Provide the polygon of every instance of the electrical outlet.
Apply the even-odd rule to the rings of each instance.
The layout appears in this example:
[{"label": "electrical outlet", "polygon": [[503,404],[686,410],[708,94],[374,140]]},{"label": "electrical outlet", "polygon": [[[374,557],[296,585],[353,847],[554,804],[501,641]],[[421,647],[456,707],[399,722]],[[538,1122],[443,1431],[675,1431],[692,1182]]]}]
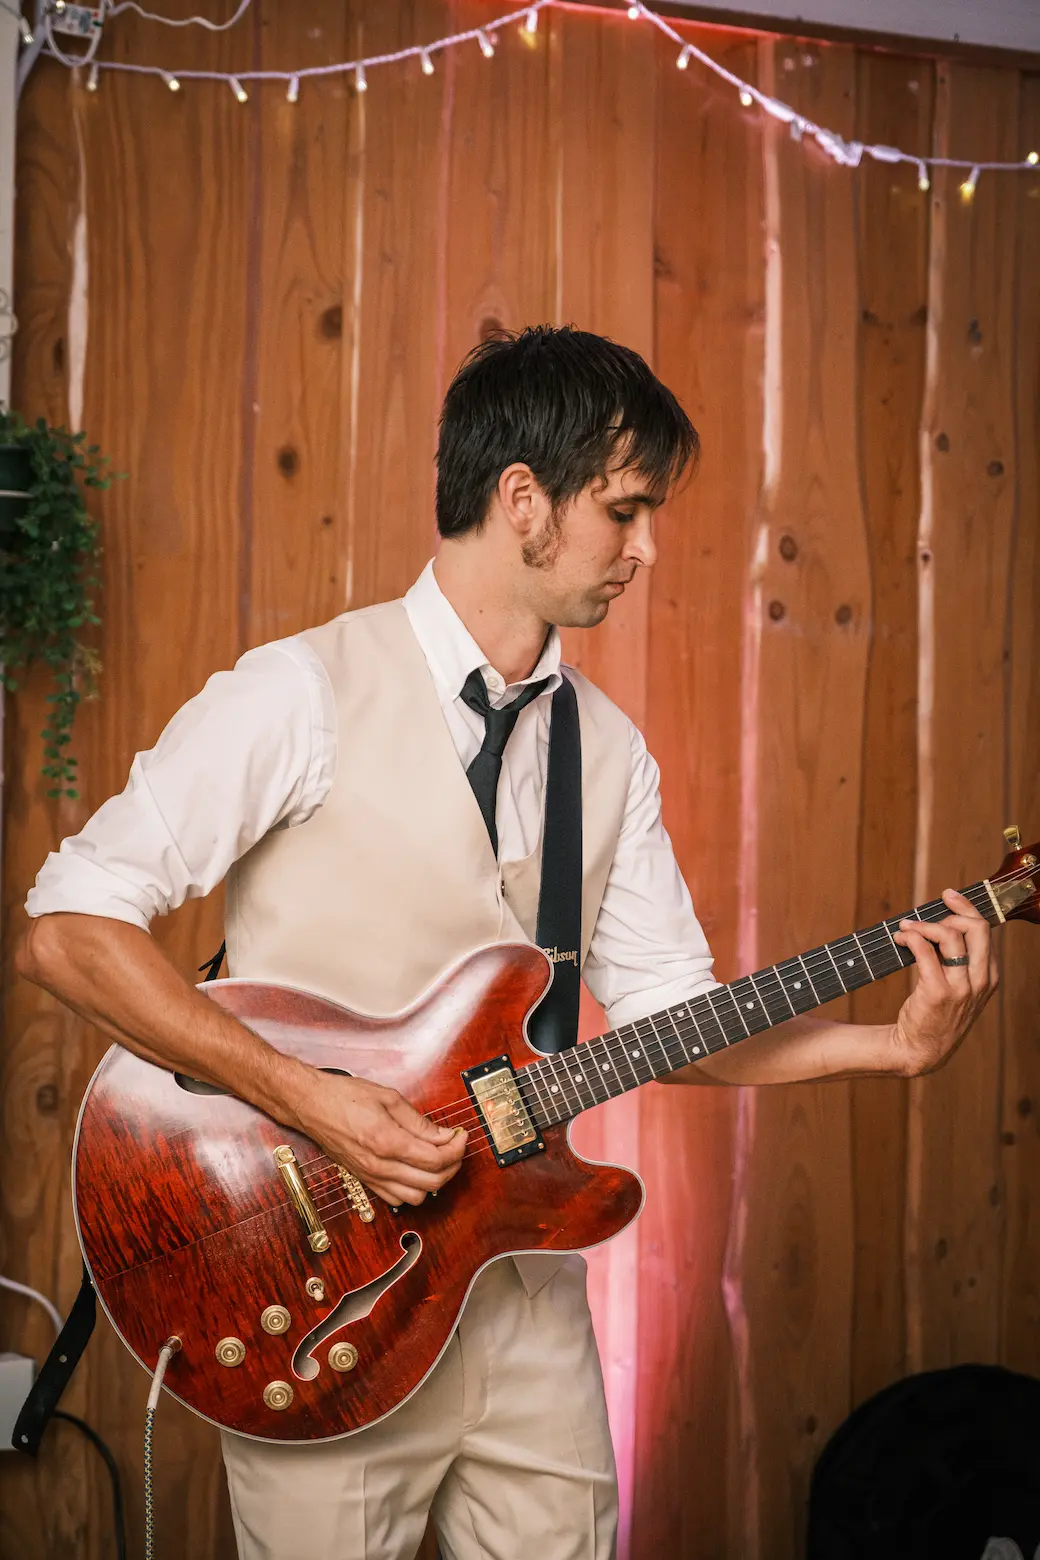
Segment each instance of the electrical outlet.
[{"label": "electrical outlet", "polygon": [[11,1450],[15,1423],[32,1385],[36,1371],[35,1361],[31,1358],[8,1352],[0,1352],[0,1451]]}]

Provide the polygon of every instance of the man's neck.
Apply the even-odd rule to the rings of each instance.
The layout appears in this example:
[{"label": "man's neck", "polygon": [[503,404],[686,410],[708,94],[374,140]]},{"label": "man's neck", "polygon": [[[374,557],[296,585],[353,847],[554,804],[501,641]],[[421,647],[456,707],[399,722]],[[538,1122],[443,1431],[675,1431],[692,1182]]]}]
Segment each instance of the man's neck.
[{"label": "man's neck", "polygon": [[551,626],[517,602],[500,570],[481,566],[482,562],[468,549],[465,554],[455,545],[443,545],[434,560],[434,576],[442,593],[489,662],[508,685],[530,677],[541,655]]}]

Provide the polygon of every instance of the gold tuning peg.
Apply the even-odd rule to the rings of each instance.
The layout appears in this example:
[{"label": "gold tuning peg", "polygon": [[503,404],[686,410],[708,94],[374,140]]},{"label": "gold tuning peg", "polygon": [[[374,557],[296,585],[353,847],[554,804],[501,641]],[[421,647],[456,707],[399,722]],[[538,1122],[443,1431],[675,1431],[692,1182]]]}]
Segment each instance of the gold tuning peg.
[{"label": "gold tuning peg", "polygon": [[1019,850],[1021,843],[1021,837],[1018,825],[1010,825],[1003,830],[1003,835],[1009,850],[1014,851]]}]

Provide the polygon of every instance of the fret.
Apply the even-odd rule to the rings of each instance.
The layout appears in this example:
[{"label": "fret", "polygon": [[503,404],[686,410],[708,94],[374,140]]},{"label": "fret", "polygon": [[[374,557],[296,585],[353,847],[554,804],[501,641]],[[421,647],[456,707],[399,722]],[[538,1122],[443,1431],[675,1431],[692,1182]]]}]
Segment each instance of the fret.
[{"label": "fret", "polygon": [[[624,1036],[624,1042],[633,1065],[640,1075],[640,1082],[647,1082],[658,1076],[646,1047],[646,1037],[639,1023],[625,1027],[627,1031]],[[664,1071],[668,1070],[667,1055],[658,1040],[658,1045],[664,1059]],[[652,1038],[657,1039],[655,1028],[649,1025]],[[645,1020],[640,1022],[646,1024]]]},{"label": "fret", "polygon": [[597,1103],[594,1091],[585,1071],[583,1055],[587,1048],[583,1044],[574,1047],[565,1052],[570,1080],[579,1100],[581,1110]]},{"label": "fret", "polygon": [[846,991],[854,990],[872,982],[874,978],[857,938],[853,935],[834,941],[827,945]]},{"label": "fret", "polygon": [[726,985],[708,992],[708,999],[728,1046],[748,1036],[750,1032],[742,1017],[732,993]]},{"label": "fret", "polygon": [[751,978],[762,998],[763,1006],[771,1024],[781,1023],[794,1014],[794,1009],[781,980],[776,966],[771,966],[766,969],[756,972]]},{"label": "fret", "polygon": [[830,960],[842,988],[842,993],[847,994],[848,988],[843,980],[842,975],[835,960],[829,944],[824,944],[822,950]]},{"label": "fret", "polygon": [[551,1093],[551,1085],[547,1073],[545,1058],[537,1064],[537,1083],[547,1120],[552,1124],[557,1124],[564,1119],[558,1101],[553,1099]]},{"label": "fret", "polygon": [[595,1065],[597,1081],[604,1089],[607,1097],[615,1097],[624,1091],[624,1086],[619,1080],[606,1042],[613,1037],[612,1033],[601,1037],[598,1041],[589,1042],[590,1047],[597,1047],[593,1060]]},{"label": "fret", "polygon": [[818,947],[801,956],[801,962],[818,1001],[821,1005],[843,994],[843,989],[840,978],[826,947]]},{"label": "fret", "polygon": [[553,1091],[558,1089],[568,1117],[572,1117],[581,1107],[580,1099],[572,1082],[564,1053],[557,1053],[546,1059],[554,1080]]},{"label": "fret", "polygon": [[[885,923],[880,923],[863,932],[852,935],[862,953],[871,977],[877,979],[892,973],[901,966],[897,947]],[[879,935],[883,930],[888,936],[887,942]]]},{"label": "fret", "polygon": [[911,950],[904,945],[894,943],[893,932],[899,929],[899,922],[902,917],[897,917],[883,923],[888,933],[902,968],[910,968],[915,961]]},{"label": "fret", "polygon": [[730,1043],[711,1004],[709,992],[700,995],[687,1004],[678,1006],[670,1010],[678,1027],[680,1023],[691,1026],[695,1038],[687,1047],[691,1060],[725,1049]]},{"label": "fret", "polygon": [[803,1014],[820,1004],[807,972],[801,959],[796,957],[788,960],[775,967],[787,1001],[796,1015]]},{"label": "fret", "polygon": [[615,1065],[623,1063],[632,1079],[632,1085],[624,1084],[624,1088],[634,1087],[645,1081],[639,1077],[634,1064],[635,1059],[630,1054],[632,1049],[642,1052],[642,1045],[631,1047],[619,1031],[615,1031],[619,1042],[614,1046]]},{"label": "fret", "polygon": [[749,1034],[759,1032],[771,1026],[768,1015],[764,1008],[753,976],[745,976],[731,983],[729,988],[732,994],[741,1018]]},{"label": "fret", "polygon": [[[652,1015],[650,1020],[664,1055],[668,1058],[670,1071],[679,1066],[686,1065],[691,1058],[676,1020],[668,1009],[659,1014]],[[665,1024],[671,1029],[671,1037],[666,1041],[661,1032]],[[679,1060],[671,1053],[676,1050],[679,1054]],[[667,1048],[670,1044],[672,1051]]]},{"label": "fret", "polygon": [[[663,1075],[673,1070],[673,1065],[661,1036],[655,1024],[644,1018],[635,1027],[640,1037],[645,1054],[655,1077]],[[659,1063],[653,1061],[653,1047],[661,1058]]]}]

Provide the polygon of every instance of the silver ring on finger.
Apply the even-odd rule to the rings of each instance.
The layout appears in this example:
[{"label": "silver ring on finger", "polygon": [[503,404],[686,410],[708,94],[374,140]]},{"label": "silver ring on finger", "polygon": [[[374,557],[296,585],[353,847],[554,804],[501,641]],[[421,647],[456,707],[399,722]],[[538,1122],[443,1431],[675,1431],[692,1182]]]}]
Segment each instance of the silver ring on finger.
[{"label": "silver ring on finger", "polygon": [[954,966],[968,966],[970,957],[966,954],[961,956],[953,957],[940,956],[941,963],[945,966],[949,967]]}]

